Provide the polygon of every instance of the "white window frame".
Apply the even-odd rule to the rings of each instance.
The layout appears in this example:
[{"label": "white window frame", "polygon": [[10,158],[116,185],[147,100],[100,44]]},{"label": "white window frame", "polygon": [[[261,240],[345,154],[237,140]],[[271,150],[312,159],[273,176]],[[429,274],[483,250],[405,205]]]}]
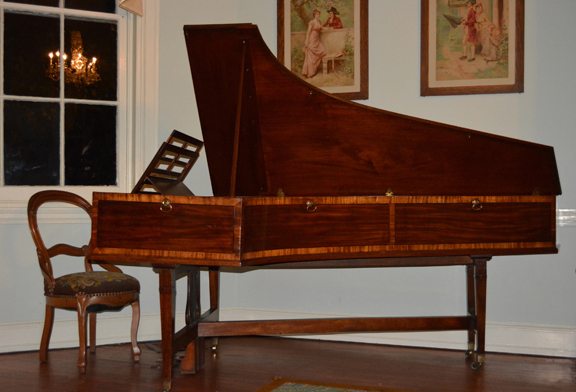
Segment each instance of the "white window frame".
[{"label": "white window frame", "polygon": [[[0,224],[27,224],[26,209],[29,197],[40,190],[53,189],[67,190],[79,194],[91,202],[93,191],[129,193],[135,182],[143,172],[149,161],[154,155],[158,146],[158,106],[159,0],[146,0],[143,4],[144,17],[140,17],[118,8],[118,45],[119,49],[118,70],[119,75],[118,96],[118,135],[117,146],[118,182],[117,186],[96,187],[92,186],[62,186],[58,187],[34,186],[0,186]],[[52,213],[47,214],[49,221],[65,221],[74,222],[83,221],[82,214],[63,206],[54,208]],[[24,5],[6,7],[5,3],[0,3],[1,9],[24,9],[30,6]],[[126,55],[120,56],[121,47]]]}]

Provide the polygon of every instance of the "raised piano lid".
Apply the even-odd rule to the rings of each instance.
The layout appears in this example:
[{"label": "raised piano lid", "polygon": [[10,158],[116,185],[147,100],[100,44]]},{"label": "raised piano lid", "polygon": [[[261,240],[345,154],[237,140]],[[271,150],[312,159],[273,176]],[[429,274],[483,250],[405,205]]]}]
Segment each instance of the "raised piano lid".
[{"label": "raised piano lid", "polygon": [[561,190],[553,147],[546,146],[411,117],[373,108],[337,98],[307,83],[286,69],[266,46],[256,26],[251,24],[185,26],[184,31],[214,196],[275,196],[280,188],[287,196],[321,196],[384,195],[389,188],[397,195],[560,195]]}]

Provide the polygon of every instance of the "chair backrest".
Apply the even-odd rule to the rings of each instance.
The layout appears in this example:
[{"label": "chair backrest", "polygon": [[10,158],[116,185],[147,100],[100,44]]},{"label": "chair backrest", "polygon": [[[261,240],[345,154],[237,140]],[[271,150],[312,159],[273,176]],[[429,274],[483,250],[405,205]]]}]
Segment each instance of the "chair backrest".
[{"label": "chair backrest", "polygon": [[[92,267],[87,258],[89,246],[78,247],[66,244],[57,244],[49,248],[46,247],[39,230],[37,213],[39,208],[46,203],[65,203],[74,205],[83,209],[86,213],[91,214],[91,207],[90,203],[80,196],[69,192],[53,190],[38,192],[31,197],[28,204],[28,222],[33,240],[36,246],[40,267],[46,283],[49,287],[53,287],[55,283],[51,261],[51,258],[58,255],[63,255],[84,257],[84,267],[86,271],[92,271]],[[114,270],[118,270],[117,268],[110,266]]]}]

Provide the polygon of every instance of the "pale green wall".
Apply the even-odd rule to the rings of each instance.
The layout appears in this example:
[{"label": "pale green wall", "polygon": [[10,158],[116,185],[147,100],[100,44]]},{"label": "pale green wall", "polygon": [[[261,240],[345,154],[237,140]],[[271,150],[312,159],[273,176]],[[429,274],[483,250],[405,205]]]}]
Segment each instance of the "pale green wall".
[{"label": "pale green wall", "polygon": [[[525,94],[431,97],[419,97],[420,43],[420,0],[371,0],[370,5],[370,99],[361,103],[400,113],[554,146],[559,167],[564,195],[559,198],[559,209],[576,209],[576,75],[573,70],[576,63],[576,26],[572,20],[576,12],[576,0],[526,0]],[[222,306],[329,313],[379,315],[458,314],[463,311],[464,273],[461,267],[444,268],[312,271],[261,271],[242,274],[227,273],[223,275]],[[258,24],[265,40],[274,53],[276,49],[276,0],[161,0],[160,35],[159,144],[174,129],[201,137],[182,29],[183,24],[229,23],[246,22]],[[576,327],[574,300],[576,296],[576,226],[558,228],[558,241],[563,245],[559,255],[519,257],[498,257],[488,264],[488,322],[540,324]],[[43,320],[44,308],[40,274],[27,225],[23,224],[0,224],[0,324]],[[142,286],[142,312],[158,313],[158,287],[156,275],[148,269],[131,267],[124,269],[140,279]],[[211,195],[206,162],[203,158],[192,170],[187,183],[197,195]],[[52,225],[47,228],[49,232],[71,234],[78,238],[88,231],[88,225]],[[57,319],[76,316],[72,313],[57,313]],[[184,310],[181,295],[178,301],[178,310]],[[183,293],[183,284],[179,282],[179,293]]]}]

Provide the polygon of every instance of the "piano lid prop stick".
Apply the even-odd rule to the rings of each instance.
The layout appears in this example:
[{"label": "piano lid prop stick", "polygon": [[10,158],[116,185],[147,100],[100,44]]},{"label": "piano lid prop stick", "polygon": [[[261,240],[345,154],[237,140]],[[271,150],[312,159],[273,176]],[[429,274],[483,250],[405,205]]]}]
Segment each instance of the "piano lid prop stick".
[{"label": "piano lid prop stick", "polygon": [[235,196],[236,177],[237,173],[238,155],[239,143],[240,123],[241,119],[242,99],[244,77],[244,73],[246,50],[246,43],[247,42],[243,41],[244,45],[243,46],[241,64],[241,68],[238,98],[236,113],[235,126],[235,130],[233,152],[233,156],[231,172],[230,192],[230,196]]}]

